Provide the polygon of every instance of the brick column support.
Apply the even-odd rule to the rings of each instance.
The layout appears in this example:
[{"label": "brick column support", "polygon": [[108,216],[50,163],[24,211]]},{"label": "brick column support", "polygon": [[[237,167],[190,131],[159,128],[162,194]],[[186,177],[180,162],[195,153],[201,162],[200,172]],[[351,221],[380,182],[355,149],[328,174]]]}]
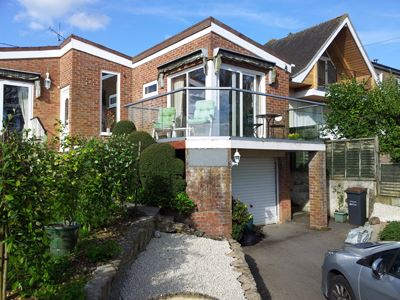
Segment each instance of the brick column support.
[{"label": "brick column support", "polygon": [[[231,168],[229,165],[230,149],[207,150],[203,149],[202,154],[196,153],[196,149],[186,149],[186,191],[190,198],[194,200],[198,210],[192,214],[192,219],[197,229],[204,231],[207,235],[217,237],[230,237],[232,230],[232,215]],[[215,158],[219,155],[219,159]]]},{"label": "brick column support", "polygon": [[309,152],[309,192],[310,214],[310,227],[316,229],[321,229],[327,227],[328,223],[327,194],[326,196],[326,171],[325,152],[321,151],[316,152]]},{"label": "brick column support", "polygon": [[292,181],[291,183],[290,162],[290,158],[289,153],[286,153],[286,156],[278,159],[278,171],[279,177],[278,175],[279,185],[279,223],[283,223],[291,220],[291,189]]}]

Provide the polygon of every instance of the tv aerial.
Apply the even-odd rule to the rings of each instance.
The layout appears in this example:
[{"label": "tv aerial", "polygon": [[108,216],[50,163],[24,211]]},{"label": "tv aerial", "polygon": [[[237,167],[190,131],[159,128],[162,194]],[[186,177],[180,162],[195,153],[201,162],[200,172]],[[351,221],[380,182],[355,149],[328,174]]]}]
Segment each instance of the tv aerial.
[{"label": "tv aerial", "polygon": [[65,37],[61,35],[61,27],[60,22],[58,26],[58,31],[54,30],[52,27],[47,28],[53,33],[56,34],[58,42],[61,42],[65,40],[66,39]]}]

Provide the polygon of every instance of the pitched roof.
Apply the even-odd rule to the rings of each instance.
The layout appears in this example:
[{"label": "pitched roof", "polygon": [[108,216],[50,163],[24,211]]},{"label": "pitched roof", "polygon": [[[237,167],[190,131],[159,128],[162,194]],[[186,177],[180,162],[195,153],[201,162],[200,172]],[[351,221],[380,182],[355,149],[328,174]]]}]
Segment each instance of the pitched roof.
[{"label": "pitched roof", "polygon": [[271,40],[264,45],[266,49],[277,53],[287,61],[296,65],[292,70],[292,76],[294,77],[305,69],[324,44],[340,25],[349,15],[345,14],[340,16],[293,34],[291,32],[287,37],[277,40]]},{"label": "pitched roof", "polygon": [[379,62],[372,61],[372,65],[377,69],[386,71],[390,73],[392,73],[396,75],[400,75],[400,69],[397,69],[383,64],[377,63]]},{"label": "pitched roof", "polygon": [[132,58],[133,64],[149,56],[190,36],[202,30],[212,26],[212,24],[215,24],[253,45],[283,61],[285,60],[282,57],[275,53],[275,51],[271,49],[267,49],[261,44],[257,42],[243,34],[230,27],[222,22],[212,17],[209,17],[201,21],[186,29],[179,33],[144,51],[136,55]]}]

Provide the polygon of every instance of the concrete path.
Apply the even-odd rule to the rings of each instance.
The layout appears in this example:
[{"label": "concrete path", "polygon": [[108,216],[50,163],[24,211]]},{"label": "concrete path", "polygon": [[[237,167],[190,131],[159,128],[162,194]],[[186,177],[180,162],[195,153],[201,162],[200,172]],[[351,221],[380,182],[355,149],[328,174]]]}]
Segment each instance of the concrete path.
[{"label": "concrete path", "polygon": [[256,245],[243,248],[246,255],[246,259],[254,276],[257,283],[257,287],[263,299],[282,300],[320,300],[324,298],[320,290],[321,280],[321,267],[325,253],[328,249],[339,248],[343,245],[346,235],[350,229],[356,227],[348,224],[340,224],[333,221],[329,223],[330,231],[316,231],[308,229],[308,216],[304,214],[294,218],[292,222],[278,225],[266,225],[263,231],[267,234],[266,238]]}]

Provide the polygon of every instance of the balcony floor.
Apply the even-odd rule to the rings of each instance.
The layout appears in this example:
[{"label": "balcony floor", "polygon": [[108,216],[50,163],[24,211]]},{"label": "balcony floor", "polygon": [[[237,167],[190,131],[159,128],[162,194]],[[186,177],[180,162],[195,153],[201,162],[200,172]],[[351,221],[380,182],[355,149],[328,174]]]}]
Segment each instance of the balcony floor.
[{"label": "balcony floor", "polygon": [[219,149],[234,148],[242,149],[286,151],[294,152],[295,151],[325,151],[325,145],[323,141],[313,141],[295,140],[271,138],[234,137],[230,136],[203,136],[199,137],[185,137],[167,138],[159,139],[158,142],[163,143],[171,143],[176,149]]}]

